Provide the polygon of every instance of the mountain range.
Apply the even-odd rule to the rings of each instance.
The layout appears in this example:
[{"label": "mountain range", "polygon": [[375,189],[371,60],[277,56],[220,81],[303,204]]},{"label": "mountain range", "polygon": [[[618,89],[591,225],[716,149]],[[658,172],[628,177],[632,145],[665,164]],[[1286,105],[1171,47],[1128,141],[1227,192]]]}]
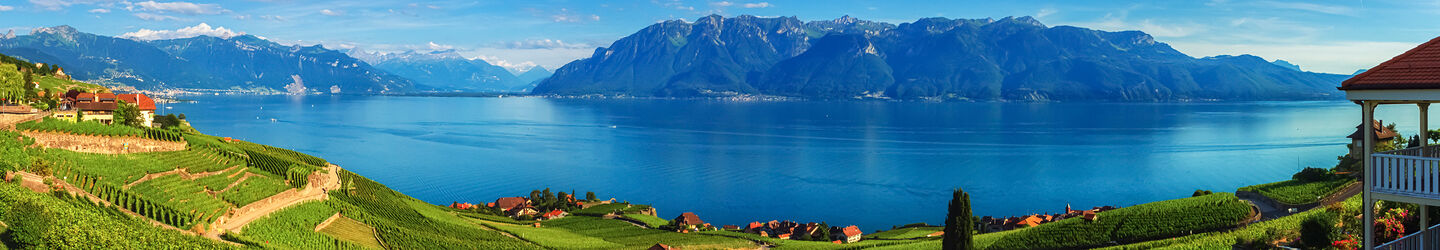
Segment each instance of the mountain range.
[{"label": "mountain range", "polygon": [[517,76],[502,67],[493,65],[481,59],[467,59],[453,50],[445,50],[426,52],[407,51],[400,53],[377,53],[360,50],[349,50],[348,55],[368,61],[377,68],[411,79],[420,84],[435,87],[443,90],[493,92],[527,92],[532,86],[534,81],[547,77],[551,74],[542,67],[535,67]]},{"label": "mountain range", "polygon": [[1250,55],[1195,58],[1178,51],[1140,31],[1109,32],[1069,26],[1048,27],[1033,18],[973,19],[926,18],[898,25],[861,20],[847,16],[835,20],[803,22],[794,17],[765,18],[746,15],[729,18],[713,15],[691,21],[668,21],[652,25],[597,50],[589,57],[565,65],[533,89],[535,94],[558,95],[613,95],[679,97],[755,94],[830,99],[869,98],[947,100],[1097,100],[1136,101],[1327,99],[1340,98],[1336,85],[1349,76],[1306,72],[1283,61],[1272,62]]},{"label": "mountain range", "polygon": [[167,40],[141,41],[79,32],[68,26],[35,29],[28,35],[0,38],[0,53],[25,58],[31,61],[48,62],[63,66],[74,79],[94,82],[123,84],[140,89],[155,90],[176,88],[265,90],[280,91],[291,85],[308,87],[313,92],[366,93],[402,93],[433,88],[416,84],[409,79],[375,68],[364,62],[337,51],[326,49],[320,46],[286,46],[251,35],[243,35],[224,38],[205,36]]}]

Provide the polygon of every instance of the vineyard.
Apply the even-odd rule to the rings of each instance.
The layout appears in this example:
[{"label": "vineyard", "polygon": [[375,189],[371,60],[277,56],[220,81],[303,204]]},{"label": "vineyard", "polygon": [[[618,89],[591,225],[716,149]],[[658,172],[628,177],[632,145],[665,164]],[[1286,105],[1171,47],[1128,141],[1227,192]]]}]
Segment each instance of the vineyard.
[{"label": "vineyard", "polygon": [[543,227],[539,228],[528,226],[493,222],[482,220],[474,220],[474,221],[511,234],[534,243],[548,248],[571,249],[615,249],[622,248],[623,245],[606,241],[598,238],[581,235],[560,229],[552,229]]},{"label": "vineyard", "polygon": [[990,249],[1043,248],[1047,249],[1068,248],[1082,248],[1104,246],[1113,242],[1130,243],[1185,235],[1190,233],[1231,228],[1237,226],[1251,216],[1252,210],[1249,204],[1228,193],[1216,193],[1210,195],[1149,203],[1099,213],[1097,221],[1089,221],[1079,218],[1072,218],[1025,229],[1020,229],[998,240]]},{"label": "vineyard", "polygon": [[46,132],[54,132],[94,136],[124,136],[167,141],[180,141],[184,139],[180,132],[147,128],[138,128],[125,126],[109,125],[96,122],[71,122],[47,117],[37,121],[30,121],[16,124],[17,129],[24,130]]},{"label": "vineyard", "polygon": [[279,211],[259,220],[253,222],[247,226],[238,238],[247,239],[246,243],[267,248],[296,249],[358,249],[365,248],[352,242],[336,239],[314,230],[316,226],[338,211],[325,202],[313,201],[290,207]]},{"label": "vineyard", "polygon": [[159,178],[143,182],[131,187],[128,191],[137,194],[144,199],[167,205],[186,214],[194,214],[204,218],[207,223],[213,218],[222,215],[236,206],[216,198],[208,193],[204,188],[189,180],[184,179],[177,175],[168,175]]},{"label": "vineyard", "polygon": [[929,234],[942,231],[944,227],[934,227],[920,226],[918,227],[909,227],[901,228],[865,235],[864,237],[868,239],[906,239],[921,238],[925,237]]},{"label": "vineyard", "polygon": [[1279,182],[1243,187],[1237,190],[1242,191],[1254,192],[1285,204],[1296,205],[1318,202],[1322,197],[1338,191],[1356,180],[1349,178],[1340,178],[1340,179],[1317,181],[1312,181],[1288,180]]},{"label": "vineyard", "polygon": [[236,206],[241,207],[288,190],[290,187],[278,180],[262,176],[252,176],[228,190],[224,192],[220,193],[220,198]]},{"label": "vineyard", "polygon": [[[440,207],[427,204],[394,191],[380,184],[350,172],[341,170],[342,189],[335,191],[330,203],[348,217],[375,228],[382,242],[393,248],[416,249],[445,249],[454,248],[477,249],[536,249],[540,247],[464,222],[465,219],[445,212]],[[432,211],[421,212],[417,209],[427,209]],[[445,215],[447,218],[431,218]]]},{"label": "vineyard", "polygon": [[382,243],[377,239],[373,228],[358,221],[341,216],[319,231],[322,233],[338,239],[348,241],[370,248],[374,248],[378,249],[383,247]]},{"label": "vineyard", "polygon": [[633,226],[627,222],[616,220],[608,220],[595,217],[581,216],[571,216],[565,218],[550,220],[542,222],[543,227],[564,229],[577,234],[599,238],[609,242],[617,243],[627,248],[644,248],[660,242],[672,246],[703,245],[710,248],[735,248],[754,247],[750,241],[721,236],[697,234],[688,234],[659,230],[645,229]]},{"label": "vineyard", "polygon": [[[33,192],[11,183],[0,183],[0,218],[4,218],[13,233],[7,240],[7,244],[16,243],[8,240],[24,241],[21,245],[12,247],[42,249],[150,249],[159,246],[180,249],[221,249],[227,245],[208,239],[183,234],[151,225],[118,212],[111,208],[93,204],[86,200],[57,197],[53,195]],[[28,230],[25,235],[33,237],[33,242],[15,238],[20,230]],[[31,227],[25,229],[22,225],[47,225],[43,228]]]}]

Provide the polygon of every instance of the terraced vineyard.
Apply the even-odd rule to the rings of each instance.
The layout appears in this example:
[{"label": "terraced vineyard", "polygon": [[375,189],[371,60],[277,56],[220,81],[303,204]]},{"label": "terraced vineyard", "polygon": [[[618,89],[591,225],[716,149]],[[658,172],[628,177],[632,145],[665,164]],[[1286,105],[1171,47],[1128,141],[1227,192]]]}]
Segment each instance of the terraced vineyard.
[{"label": "terraced vineyard", "polygon": [[[416,206],[422,202],[394,191],[380,184],[350,172],[342,170],[340,175],[343,188],[333,192],[330,204],[347,216],[375,228],[382,242],[393,248],[414,249],[449,249],[453,248],[476,249],[540,249],[541,247],[465,222],[466,219],[451,214],[434,205]],[[428,209],[422,213],[421,209]]]},{"label": "terraced vineyard", "polygon": [[1125,243],[1167,238],[1185,235],[1192,233],[1231,228],[1237,226],[1251,216],[1252,210],[1249,204],[1228,193],[1216,193],[1211,195],[1155,202],[1099,213],[1099,220],[1089,221],[1078,218],[1072,218],[1045,224],[1036,227],[1018,230],[998,240],[990,249],[1006,249],[1035,248],[1055,249],[1062,248],[1082,248],[1102,246],[1116,242]]},{"label": "terraced vineyard", "polygon": [[338,211],[325,202],[309,202],[290,207],[253,222],[244,229],[243,233],[228,236],[244,241],[244,244],[269,248],[296,249],[359,249],[364,247],[358,244],[347,241],[337,239],[315,231],[314,228]]},{"label": "terraced vineyard", "polygon": [[342,216],[336,219],[329,225],[321,229],[320,232],[334,238],[351,242],[365,247],[378,249],[383,248],[383,243],[379,242],[375,235],[373,228],[358,221]]},{"label": "terraced vineyard", "polygon": [[185,214],[196,214],[206,218],[222,215],[236,206],[213,196],[206,192],[205,188],[190,180],[186,180],[177,175],[169,175],[140,183],[128,189],[144,199],[164,204]]},{"label": "terraced vineyard", "polygon": [[236,206],[242,207],[249,204],[280,193],[292,188],[279,180],[263,176],[252,176],[234,186],[229,190],[220,193],[220,197],[224,200]]},{"label": "terraced vineyard", "polygon": [[30,121],[16,124],[16,129],[34,131],[68,133],[72,134],[96,136],[126,136],[168,141],[180,141],[184,139],[181,134],[177,132],[165,130],[145,128],[137,128],[122,126],[115,126],[94,122],[71,122],[47,117],[37,121]]}]

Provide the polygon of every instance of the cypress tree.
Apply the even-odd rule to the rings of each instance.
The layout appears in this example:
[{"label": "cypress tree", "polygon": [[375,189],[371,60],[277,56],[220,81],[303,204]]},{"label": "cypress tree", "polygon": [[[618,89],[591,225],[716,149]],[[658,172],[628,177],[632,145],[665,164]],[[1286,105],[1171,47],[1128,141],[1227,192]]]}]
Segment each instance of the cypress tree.
[{"label": "cypress tree", "polygon": [[943,250],[968,250],[973,249],[972,229],[975,225],[972,216],[969,194],[958,188],[954,190],[952,200],[950,201],[943,237]]}]

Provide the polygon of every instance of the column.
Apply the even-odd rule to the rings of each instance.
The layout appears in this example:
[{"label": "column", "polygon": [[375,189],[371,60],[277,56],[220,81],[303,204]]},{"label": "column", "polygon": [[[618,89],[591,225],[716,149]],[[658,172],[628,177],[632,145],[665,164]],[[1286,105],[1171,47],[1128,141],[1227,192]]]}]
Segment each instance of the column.
[{"label": "column", "polygon": [[1426,148],[1428,144],[1428,133],[1429,135],[1428,126],[1428,107],[1429,103],[1420,103],[1416,105],[1418,105],[1420,113],[1420,130],[1419,134],[1420,156],[1424,157],[1428,157],[1429,155]]},{"label": "column", "polygon": [[1371,194],[1374,182],[1372,176],[1372,163],[1371,154],[1373,153],[1374,137],[1372,122],[1374,119],[1373,114],[1376,104],[1372,101],[1362,101],[1362,122],[1360,128],[1361,133],[1364,139],[1361,146],[1363,150],[1361,157],[1364,164],[1362,184],[1364,188],[1362,209],[1363,213],[1364,237],[1364,249],[1374,249],[1375,244],[1374,239],[1374,202]]}]

